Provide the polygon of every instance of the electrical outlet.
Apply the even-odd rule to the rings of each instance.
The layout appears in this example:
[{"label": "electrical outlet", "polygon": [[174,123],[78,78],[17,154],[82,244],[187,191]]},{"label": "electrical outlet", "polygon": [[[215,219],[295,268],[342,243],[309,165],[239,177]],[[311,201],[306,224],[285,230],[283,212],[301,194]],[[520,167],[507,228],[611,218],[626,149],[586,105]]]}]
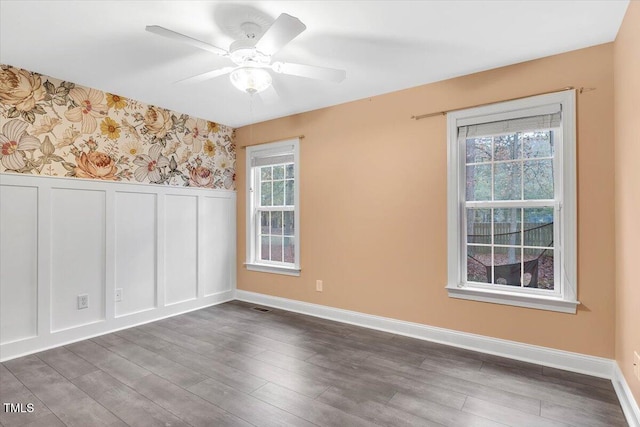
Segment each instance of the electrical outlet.
[{"label": "electrical outlet", "polygon": [[122,300],[123,289],[121,288],[117,288],[115,291],[115,301],[117,302],[121,302]]},{"label": "electrical outlet", "polygon": [[88,294],[81,294],[77,296],[77,302],[78,310],[88,308],[89,301],[89,297]]},{"label": "electrical outlet", "polygon": [[634,373],[637,379],[640,380],[640,354],[638,351],[634,351],[634,362],[633,360],[634,366]]},{"label": "electrical outlet", "polygon": [[323,281],[321,280],[316,280],[316,291],[318,292],[322,292],[323,290]]}]

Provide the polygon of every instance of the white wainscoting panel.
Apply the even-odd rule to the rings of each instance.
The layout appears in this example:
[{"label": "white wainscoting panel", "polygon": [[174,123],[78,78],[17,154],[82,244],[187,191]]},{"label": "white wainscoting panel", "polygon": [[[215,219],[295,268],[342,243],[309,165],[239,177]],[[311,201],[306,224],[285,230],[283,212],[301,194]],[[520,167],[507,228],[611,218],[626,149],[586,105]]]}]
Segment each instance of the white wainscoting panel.
[{"label": "white wainscoting panel", "polygon": [[235,239],[235,231],[233,219],[235,212],[234,205],[227,200],[209,197],[202,197],[200,215],[208,220],[201,222],[202,226],[199,232],[200,240],[200,250],[199,266],[201,274],[199,279],[203,284],[203,291],[205,296],[231,290],[232,286],[232,276],[231,272],[232,266],[229,261],[233,257],[231,245],[224,246],[217,243],[221,241],[230,241]]},{"label": "white wainscoting panel", "polygon": [[37,335],[37,215],[38,187],[0,186],[0,200],[2,204],[2,209],[0,215],[0,281],[3,285],[0,289],[0,344],[16,341]]},{"label": "white wainscoting panel", "polygon": [[[231,300],[235,291],[235,209],[236,193],[232,191],[149,185],[15,174],[0,174],[0,267],[0,362],[9,359]],[[77,309],[78,294],[89,294],[89,308]],[[115,290],[122,288],[122,300],[115,303]]]},{"label": "white wainscoting panel", "polygon": [[[105,277],[105,191],[56,188],[51,188],[51,266],[52,270],[51,299],[51,326],[53,331],[66,329],[103,320],[105,315],[104,301]],[[89,298],[89,308],[78,310],[77,297],[81,294],[87,294]]]},{"label": "white wainscoting panel", "polygon": [[198,197],[182,195],[167,195],[165,199],[165,257],[164,261],[165,269],[165,304],[169,305],[193,299],[197,297],[197,271],[198,267],[197,258],[198,225],[197,221]]},{"label": "white wainscoting panel", "polygon": [[117,191],[115,195],[115,288],[122,290],[120,301],[115,301],[115,316],[122,316],[154,308],[156,307],[156,272],[157,194]]}]

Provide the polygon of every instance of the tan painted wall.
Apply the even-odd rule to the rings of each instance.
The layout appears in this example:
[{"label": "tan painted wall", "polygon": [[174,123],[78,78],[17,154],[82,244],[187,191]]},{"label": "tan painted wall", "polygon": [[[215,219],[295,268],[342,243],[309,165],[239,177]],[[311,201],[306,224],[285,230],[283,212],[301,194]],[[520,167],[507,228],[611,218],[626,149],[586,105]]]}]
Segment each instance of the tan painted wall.
[{"label": "tan painted wall", "polygon": [[[613,59],[612,43],[471,75],[237,129],[238,147],[303,134],[301,145],[301,277],[291,277],[246,271],[242,264],[245,259],[245,151],[239,148],[237,161],[238,215],[238,289],[251,291],[392,318],[593,355],[614,358],[614,240]],[[568,86],[597,88],[578,96],[579,240],[579,313],[574,315],[447,298],[446,290],[446,146],[446,121],[444,115],[414,122],[411,115],[457,108],[558,89]],[[324,293],[315,292],[315,279],[324,279]]]},{"label": "tan painted wall", "polygon": [[640,2],[631,1],[614,46],[615,116],[615,149],[616,239],[616,346],[615,357],[634,395],[636,401],[640,401],[640,382],[633,375],[633,350],[640,352],[640,271],[637,266],[640,258],[640,168],[637,163],[640,158]]}]

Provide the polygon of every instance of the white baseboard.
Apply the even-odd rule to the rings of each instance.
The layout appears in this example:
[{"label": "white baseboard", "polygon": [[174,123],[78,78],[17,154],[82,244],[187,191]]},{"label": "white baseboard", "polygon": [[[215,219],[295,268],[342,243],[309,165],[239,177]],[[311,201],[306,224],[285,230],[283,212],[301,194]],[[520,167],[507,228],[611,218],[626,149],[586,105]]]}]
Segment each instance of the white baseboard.
[{"label": "white baseboard", "polygon": [[608,379],[613,379],[615,361],[609,359],[570,352],[479,335],[388,318],[298,301],[256,293],[236,289],[236,299],[243,301],[275,307],[290,311],[392,333],[495,355],[570,371]]},{"label": "white baseboard", "polygon": [[285,310],[401,335],[509,358],[612,380],[613,385],[630,427],[640,427],[640,411],[628,385],[615,360],[516,342],[404,321],[304,302],[241,290],[236,290],[236,299],[242,301],[268,306]]},{"label": "white baseboard", "polygon": [[77,342],[125,329],[149,323],[233,300],[234,294],[233,289],[221,293],[168,306],[144,311],[126,316],[95,322],[85,325],[56,332],[33,337],[10,343],[0,345],[0,362],[4,362],[9,360]]},{"label": "white baseboard", "polygon": [[633,395],[628,384],[616,362],[614,369],[614,375],[612,382],[615,390],[628,423],[630,427],[640,427],[640,408]]}]

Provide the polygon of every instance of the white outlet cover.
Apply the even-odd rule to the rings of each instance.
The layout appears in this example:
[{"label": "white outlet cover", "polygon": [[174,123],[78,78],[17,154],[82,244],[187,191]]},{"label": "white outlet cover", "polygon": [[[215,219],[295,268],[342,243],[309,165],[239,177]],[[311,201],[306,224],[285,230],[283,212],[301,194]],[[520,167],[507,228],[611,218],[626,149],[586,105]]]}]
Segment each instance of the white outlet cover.
[{"label": "white outlet cover", "polygon": [[88,294],[81,294],[77,296],[77,307],[79,310],[88,308],[89,301],[89,297]]}]

